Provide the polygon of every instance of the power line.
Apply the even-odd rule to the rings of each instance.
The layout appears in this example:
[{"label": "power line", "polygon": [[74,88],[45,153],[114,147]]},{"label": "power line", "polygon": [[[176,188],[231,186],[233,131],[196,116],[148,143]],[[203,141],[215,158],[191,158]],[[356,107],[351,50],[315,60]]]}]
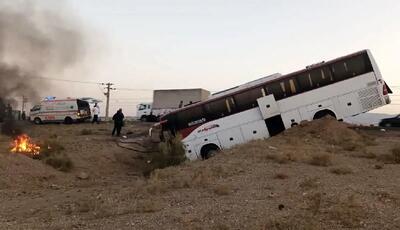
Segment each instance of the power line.
[{"label": "power line", "polygon": [[86,81],[72,80],[56,78],[42,77],[32,77],[30,78],[42,79],[54,81],[58,81],[67,82],[75,83],[88,84],[93,84],[99,85],[103,84],[98,82]]},{"label": "power line", "polygon": [[155,89],[141,89],[127,88],[116,88],[116,90],[127,91],[152,91]]}]

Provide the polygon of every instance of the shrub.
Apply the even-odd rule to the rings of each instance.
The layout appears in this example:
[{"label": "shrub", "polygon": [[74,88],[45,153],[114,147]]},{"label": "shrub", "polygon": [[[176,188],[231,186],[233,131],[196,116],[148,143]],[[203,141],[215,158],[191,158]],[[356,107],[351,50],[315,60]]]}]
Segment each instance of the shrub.
[{"label": "shrub", "polygon": [[367,151],[362,151],[360,152],[356,152],[351,154],[350,156],[360,158],[373,159],[377,157],[375,153]]},{"label": "shrub", "polygon": [[214,193],[221,196],[224,195],[229,195],[231,191],[230,187],[227,185],[217,185],[214,189]]},{"label": "shrub", "polygon": [[332,164],[331,160],[331,156],[327,154],[313,154],[311,157],[310,161],[309,159],[309,164],[317,166],[321,166],[325,167],[330,165]]},{"label": "shrub", "polygon": [[337,167],[333,168],[329,171],[334,174],[341,175],[351,174],[353,172],[351,168],[347,167]]},{"label": "shrub", "polygon": [[367,217],[366,212],[361,205],[361,204],[357,198],[353,195],[349,195],[349,196],[342,198],[340,198],[338,203],[334,205],[333,206],[329,211],[330,217],[331,218],[338,221],[342,224],[344,228],[359,228],[362,226],[359,224],[363,222],[361,221]]},{"label": "shrub", "polygon": [[64,153],[62,152],[65,148],[58,142],[54,140],[47,140],[42,144],[41,145],[40,160],[58,170],[66,172],[71,170],[73,166],[71,159]]},{"label": "shrub", "polygon": [[60,171],[67,172],[71,170],[73,165],[71,159],[66,155],[62,153],[58,154],[51,155],[43,159],[45,163]]},{"label": "shrub", "polygon": [[286,179],[289,178],[287,177],[289,176],[283,173],[278,173],[273,177],[276,179],[283,179],[281,180]]},{"label": "shrub", "polygon": [[392,152],[393,157],[394,161],[394,162],[399,164],[400,162],[400,146],[398,146],[396,147],[391,150]]},{"label": "shrub", "polygon": [[135,211],[138,213],[150,213],[155,212],[161,210],[160,204],[154,201],[150,200],[142,200],[137,203]]},{"label": "shrub", "polygon": [[172,138],[165,142],[161,142],[159,145],[159,154],[152,160],[158,162],[161,167],[160,168],[168,167],[169,166],[178,165],[186,160],[185,150],[180,136],[175,136],[177,137]]},{"label": "shrub", "polygon": [[342,143],[342,145],[341,145],[344,150],[349,151],[354,151],[358,148],[360,147],[357,143],[349,141],[347,142]]},{"label": "shrub", "polygon": [[391,153],[388,153],[379,155],[377,159],[385,163],[392,164],[400,164],[400,147],[394,147],[393,149],[392,147]]},{"label": "shrub", "polygon": [[310,194],[307,198],[307,209],[309,210],[315,215],[320,212],[321,207],[322,203],[322,194],[319,192],[315,192],[317,193]]},{"label": "shrub", "polygon": [[319,184],[318,178],[308,178],[304,179],[304,180],[300,182],[299,186],[300,188],[308,190],[309,189],[316,188],[318,187],[320,183]]},{"label": "shrub", "polygon": [[294,162],[296,161],[295,154],[293,153],[267,153],[265,156],[266,159],[271,160],[272,160],[277,163],[281,164],[285,164],[290,162]]}]

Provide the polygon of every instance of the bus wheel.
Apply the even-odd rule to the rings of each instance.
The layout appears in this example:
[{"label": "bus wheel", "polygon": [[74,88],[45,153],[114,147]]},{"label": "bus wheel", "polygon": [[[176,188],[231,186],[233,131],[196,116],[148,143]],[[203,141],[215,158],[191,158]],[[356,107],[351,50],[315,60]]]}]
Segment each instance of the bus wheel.
[{"label": "bus wheel", "polygon": [[207,144],[201,148],[201,156],[203,160],[207,159],[216,155],[220,150],[220,149],[217,145],[213,144]]},{"label": "bus wheel", "polygon": [[42,122],[40,118],[36,117],[35,119],[34,117],[34,124],[38,124],[36,125],[42,124]]},{"label": "bus wheel", "polygon": [[73,123],[73,119],[71,117],[67,117],[64,119],[64,123],[67,124],[72,124]]},{"label": "bus wheel", "polygon": [[328,115],[331,116],[336,119],[336,116],[334,112],[330,110],[326,109],[324,110],[319,111],[314,115],[313,120],[320,119]]}]

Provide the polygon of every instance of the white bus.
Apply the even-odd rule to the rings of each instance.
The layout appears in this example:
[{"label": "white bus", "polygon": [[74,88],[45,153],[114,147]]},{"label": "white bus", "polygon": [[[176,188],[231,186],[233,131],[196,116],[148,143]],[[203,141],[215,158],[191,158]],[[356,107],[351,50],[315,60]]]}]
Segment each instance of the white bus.
[{"label": "white bus", "polygon": [[299,123],[303,120],[311,120],[320,118],[328,114],[339,120],[360,114],[390,103],[388,94],[390,90],[383,80],[377,65],[370,51],[364,50],[340,58],[306,67],[305,69],[292,73],[240,90],[214,97],[202,102],[172,112],[162,117],[160,122],[161,128],[161,137],[164,141],[168,136],[180,134],[186,150],[186,154],[189,159],[205,159],[218,150],[228,148],[255,139],[267,138],[277,134]]}]

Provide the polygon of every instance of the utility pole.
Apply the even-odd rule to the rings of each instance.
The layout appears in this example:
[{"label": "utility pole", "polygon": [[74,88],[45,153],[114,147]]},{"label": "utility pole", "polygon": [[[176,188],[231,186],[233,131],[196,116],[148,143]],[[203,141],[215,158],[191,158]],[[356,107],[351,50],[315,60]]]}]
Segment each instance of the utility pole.
[{"label": "utility pole", "polygon": [[21,113],[24,112],[25,108],[25,104],[27,99],[25,96],[22,96],[22,106]]},{"label": "utility pole", "polygon": [[25,109],[25,105],[28,101],[28,98],[23,95],[22,96],[22,107],[20,115],[20,119],[21,117],[23,121],[24,120],[26,119]]},{"label": "utility pole", "polygon": [[107,121],[109,117],[109,108],[110,92],[111,90],[115,90],[115,88],[111,88],[111,86],[115,84],[111,83],[102,83],[102,85],[106,85],[105,89],[107,90],[104,94],[106,97],[106,111],[105,120]]}]

